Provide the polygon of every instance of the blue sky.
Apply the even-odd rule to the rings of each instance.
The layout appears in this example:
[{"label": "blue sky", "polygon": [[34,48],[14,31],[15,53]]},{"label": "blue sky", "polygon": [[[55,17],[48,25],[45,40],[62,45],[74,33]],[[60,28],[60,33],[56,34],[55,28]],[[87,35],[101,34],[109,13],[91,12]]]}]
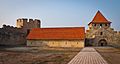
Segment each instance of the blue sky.
[{"label": "blue sky", "polygon": [[88,24],[92,19],[98,10],[100,10],[105,17],[110,21],[112,22],[112,27],[116,29],[114,30],[120,30],[120,0],[0,0],[0,25],[2,26],[4,24],[16,26],[16,19],[19,18],[27,18],[40,19],[42,22],[42,27],[74,27],[85,26],[87,30],[88,25],[87,27]]}]

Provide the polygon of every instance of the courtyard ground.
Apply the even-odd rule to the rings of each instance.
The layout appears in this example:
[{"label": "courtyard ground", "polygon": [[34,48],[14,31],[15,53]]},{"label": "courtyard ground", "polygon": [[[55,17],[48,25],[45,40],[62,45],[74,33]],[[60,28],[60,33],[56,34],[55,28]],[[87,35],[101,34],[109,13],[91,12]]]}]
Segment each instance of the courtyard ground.
[{"label": "courtyard ground", "polygon": [[108,63],[109,64],[120,64],[120,48],[108,47],[95,47],[95,48],[102,56]]},{"label": "courtyard ground", "polygon": [[[78,54],[78,51],[79,53],[81,49],[79,48],[45,48],[29,47],[11,47],[5,48],[7,47],[1,47],[0,50],[0,64],[67,64],[74,56]],[[110,64],[120,64],[120,48],[106,47],[93,47],[95,48],[97,52],[99,52],[106,61]]]},{"label": "courtyard ground", "polygon": [[29,47],[10,47],[8,48],[1,48],[0,51],[0,64],[66,64],[79,52],[80,52],[81,49],[79,48],[45,48]]}]

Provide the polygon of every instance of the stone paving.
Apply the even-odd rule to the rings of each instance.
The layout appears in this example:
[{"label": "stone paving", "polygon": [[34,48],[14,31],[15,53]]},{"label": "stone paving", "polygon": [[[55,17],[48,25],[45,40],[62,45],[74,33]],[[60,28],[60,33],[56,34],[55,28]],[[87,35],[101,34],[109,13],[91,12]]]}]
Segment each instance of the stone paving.
[{"label": "stone paving", "polygon": [[85,47],[87,48],[83,48],[71,61],[67,64],[108,64],[102,57],[94,48],[90,47]]}]

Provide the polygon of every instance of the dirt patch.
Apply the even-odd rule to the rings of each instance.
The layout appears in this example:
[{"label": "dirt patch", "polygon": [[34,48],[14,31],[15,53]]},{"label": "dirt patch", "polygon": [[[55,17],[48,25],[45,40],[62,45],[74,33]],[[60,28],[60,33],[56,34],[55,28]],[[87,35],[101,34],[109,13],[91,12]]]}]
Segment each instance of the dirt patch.
[{"label": "dirt patch", "polygon": [[103,57],[109,64],[120,64],[120,49],[115,48],[111,47],[99,47],[95,48]]},{"label": "dirt patch", "polygon": [[22,51],[17,51],[17,49],[15,50],[8,50],[10,51],[5,50],[1,50],[0,53],[0,64],[67,64],[78,52],[82,49],[76,48],[72,49],[74,48],[67,48],[69,49],[65,48],[67,49],[63,48],[34,48],[32,49],[28,51],[29,50],[25,51],[26,50]]}]

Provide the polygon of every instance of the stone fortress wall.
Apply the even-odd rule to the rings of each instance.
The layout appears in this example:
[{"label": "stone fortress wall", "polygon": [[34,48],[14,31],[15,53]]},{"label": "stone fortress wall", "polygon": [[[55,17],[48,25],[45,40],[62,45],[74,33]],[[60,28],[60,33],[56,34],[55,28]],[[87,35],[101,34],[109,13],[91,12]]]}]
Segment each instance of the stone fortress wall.
[{"label": "stone fortress wall", "polygon": [[[32,28],[40,28],[41,26],[41,21],[37,19],[32,20],[34,19],[20,18],[18,19],[17,19],[16,23],[16,27],[11,26],[7,25],[3,25],[2,29],[1,27],[0,30],[0,45],[20,45],[24,44],[22,45],[26,44],[27,41],[26,38]],[[96,23],[92,23],[88,25],[89,27],[87,31],[86,29],[86,36],[85,45],[94,45],[92,46],[106,45],[107,42],[107,45],[119,45],[120,47],[120,31],[115,31],[112,27],[111,29],[111,24],[109,23],[105,24],[107,23],[98,23],[100,24]]]},{"label": "stone fortress wall", "polygon": [[40,28],[40,20],[36,19],[35,20],[31,19],[30,18],[28,22],[27,20],[29,19],[23,18],[19,19],[17,19],[17,23],[15,24],[18,26],[14,27],[9,25],[3,25],[2,29],[1,27],[0,30],[0,45],[22,45],[26,44],[26,40],[27,42],[26,38],[30,30],[30,29],[35,28]]}]

